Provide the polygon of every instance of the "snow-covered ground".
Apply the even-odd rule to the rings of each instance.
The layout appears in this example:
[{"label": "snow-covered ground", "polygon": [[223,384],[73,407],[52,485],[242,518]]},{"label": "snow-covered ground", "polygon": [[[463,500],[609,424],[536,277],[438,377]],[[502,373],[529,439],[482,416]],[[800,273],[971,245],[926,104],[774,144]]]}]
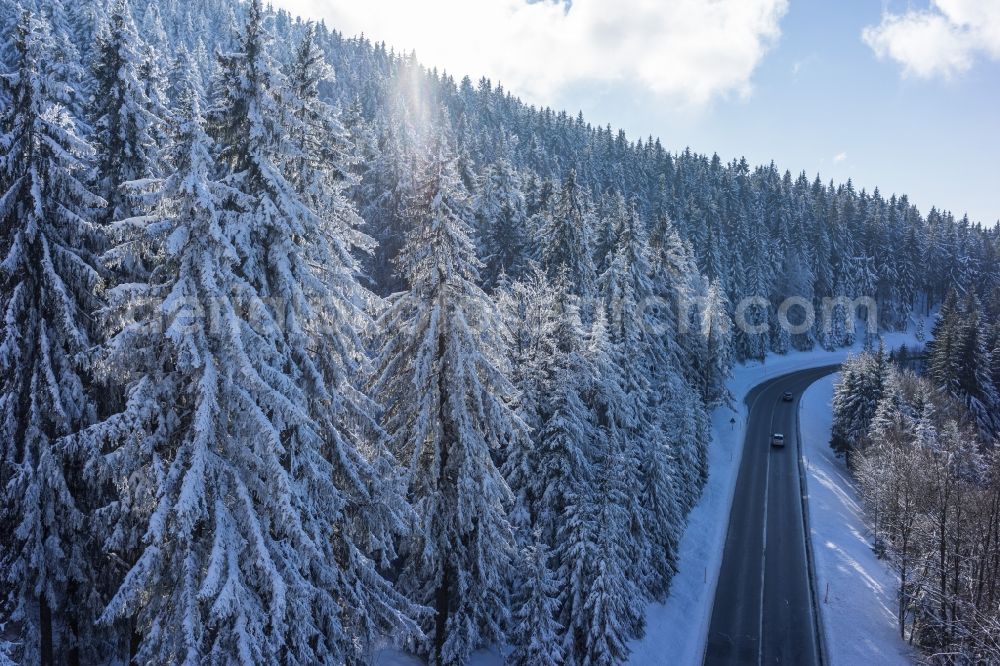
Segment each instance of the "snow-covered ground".
[{"label": "snow-covered ground", "polygon": [[800,423],[809,497],[810,523],[822,623],[831,666],[854,666],[858,664],[900,665],[915,663],[915,654],[899,636],[894,608],[898,579],[885,562],[878,560],[873,553],[871,535],[865,524],[862,508],[843,460],[837,458],[829,445],[832,415],[830,406],[838,374],[820,380],[806,391],[801,400]]},{"label": "snow-covered ground", "polygon": [[[754,362],[736,367],[728,384],[733,397],[733,408],[723,407],[713,412],[713,440],[709,448],[709,477],[700,500],[692,511],[680,545],[679,570],[672,582],[670,596],[664,604],[652,604],[648,607],[646,634],[642,639],[631,642],[632,652],[628,663],[635,666],[664,663],[693,666],[701,663],[707,639],[717,581],[723,553],[731,505],[742,454],[747,415],[744,397],[756,386],[771,378],[791,372],[843,362],[849,354],[861,351],[861,341],[853,348],[829,352],[818,350],[769,357],[765,363]],[[906,344],[911,348],[919,345],[911,333],[893,333],[884,336],[887,350]],[[879,662],[836,662],[857,664]]]}]

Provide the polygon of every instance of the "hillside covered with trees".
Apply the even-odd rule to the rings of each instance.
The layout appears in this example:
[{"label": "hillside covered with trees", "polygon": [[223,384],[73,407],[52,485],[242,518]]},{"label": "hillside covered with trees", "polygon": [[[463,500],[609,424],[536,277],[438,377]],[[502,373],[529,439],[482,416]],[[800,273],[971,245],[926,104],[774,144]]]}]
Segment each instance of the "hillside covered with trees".
[{"label": "hillside covered with trees", "polygon": [[[790,173],[666,148],[554,110],[528,107],[499,86],[426,70],[411,56],[263,7],[260,0],[0,0],[0,300],[5,318],[0,343],[0,658],[19,663],[365,663],[387,641],[438,664],[463,664],[476,648],[508,646],[514,664],[616,664],[627,659],[629,639],[642,635],[646,602],[667,597],[685,521],[706,480],[710,411],[728,400],[725,383],[734,362],[820,346],[830,349],[854,342],[854,305],[866,301],[883,329],[905,328],[912,312],[948,311],[990,297],[1000,286],[1000,231],[933,209],[923,215],[906,200]],[[977,419],[976,428],[995,433],[996,395],[979,392],[987,376],[938,367]],[[995,383],[998,336],[970,341],[957,324],[935,338],[986,365]]]}]

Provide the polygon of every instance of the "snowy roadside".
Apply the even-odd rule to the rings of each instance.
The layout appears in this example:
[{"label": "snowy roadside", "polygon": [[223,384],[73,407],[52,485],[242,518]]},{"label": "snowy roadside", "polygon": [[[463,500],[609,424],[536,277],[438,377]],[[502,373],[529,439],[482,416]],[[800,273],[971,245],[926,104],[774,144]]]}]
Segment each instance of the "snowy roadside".
[{"label": "snowy roadside", "polygon": [[872,551],[870,534],[864,520],[863,509],[843,460],[837,458],[829,445],[832,414],[830,406],[838,374],[819,380],[803,394],[800,404],[800,425],[808,488],[811,531],[821,618],[831,666],[850,666],[866,663],[890,666],[915,663],[916,655],[900,637],[894,610],[898,579],[885,562],[878,560]]},{"label": "snowy roadside", "polygon": [[[731,506],[742,455],[747,417],[746,395],[755,387],[772,378],[792,372],[841,363],[851,354],[862,350],[861,341],[852,348],[833,351],[816,350],[769,357],[765,363],[755,362],[737,366],[727,384],[734,398],[734,408],[720,407],[713,412],[713,437],[709,449],[709,477],[700,500],[690,514],[679,548],[678,571],[672,582],[670,595],[664,604],[649,604],[645,637],[630,643],[631,654],[627,663],[636,666],[665,663],[694,666],[701,663],[708,634],[715,592],[725,544]],[[887,349],[916,344],[912,334],[894,333],[883,336]]]}]

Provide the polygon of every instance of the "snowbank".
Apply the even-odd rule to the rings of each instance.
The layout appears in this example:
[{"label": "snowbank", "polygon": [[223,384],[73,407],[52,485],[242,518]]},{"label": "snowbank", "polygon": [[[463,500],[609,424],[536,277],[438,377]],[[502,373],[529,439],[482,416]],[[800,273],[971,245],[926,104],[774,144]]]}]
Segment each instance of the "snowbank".
[{"label": "snowbank", "polygon": [[900,637],[894,609],[899,580],[886,564],[875,557],[860,502],[844,462],[836,457],[829,445],[832,417],[831,402],[838,374],[816,382],[803,395],[800,405],[800,422],[809,498],[811,533],[822,624],[831,666],[854,666],[858,664],[900,665],[915,663],[916,655]]}]

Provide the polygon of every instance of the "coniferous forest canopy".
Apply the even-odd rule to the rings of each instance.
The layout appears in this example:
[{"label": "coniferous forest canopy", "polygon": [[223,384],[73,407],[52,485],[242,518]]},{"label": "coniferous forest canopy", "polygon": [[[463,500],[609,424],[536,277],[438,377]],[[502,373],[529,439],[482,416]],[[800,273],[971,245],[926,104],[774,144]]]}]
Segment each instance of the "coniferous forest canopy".
[{"label": "coniferous forest canopy", "polygon": [[[854,344],[854,306],[867,303],[881,330],[899,330],[942,305],[993,323],[1000,317],[1000,229],[842,183],[694,153],[589,124],[582,116],[526,106],[500,86],[429,71],[410,55],[263,7],[260,0],[0,0],[0,298],[4,319],[0,351],[0,590],[0,663],[367,663],[378,646],[393,644],[439,664],[463,664],[481,647],[507,646],[512,664],[617,664],[628,658],[628,641],[643,634],[646,603],[666,600],[685,523],[706,479],[711,410],[731,399],[724,384],[735,362],[798,350]],[[953,391],[984,451],[998,430],[1000,334],[971,336],[956,323],[934,379]],[[869,425],[899,430],[953,427],[917,398],[927,389],[894,374],[886,385],[913,420],[895,424],[878,396],[839,445],[863,449]],[[928,646],[953,645],[952,636],[908,601],[900,620],[920,617]],[[890,448],[859,451],[853,464],[865,471]],[[957,583],[932,600],[958,604],[966,589]],[[895,521],[885,539],[903,538]]]}]

